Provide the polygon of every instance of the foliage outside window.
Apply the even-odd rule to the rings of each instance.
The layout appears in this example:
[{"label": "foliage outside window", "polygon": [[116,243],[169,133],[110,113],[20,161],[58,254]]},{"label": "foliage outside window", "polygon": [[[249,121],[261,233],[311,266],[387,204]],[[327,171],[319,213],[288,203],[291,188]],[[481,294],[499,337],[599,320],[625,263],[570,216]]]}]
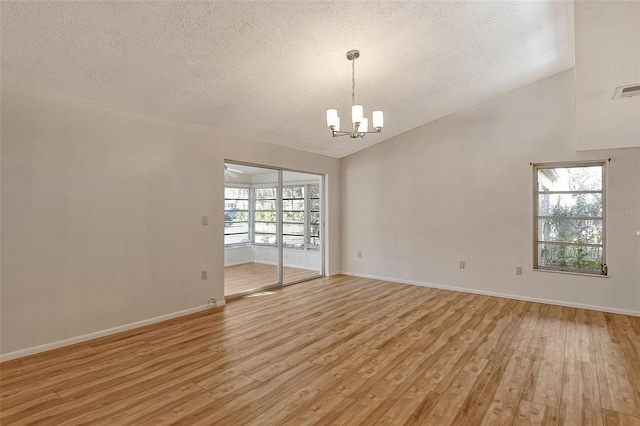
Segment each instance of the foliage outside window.
[{"label": "foliage outside window", "polygon": [[605,162],[586,163],[556,164],[534,164],[535,175],[534,214],[535,247],[534,254],[534,268],[539,269],[588,273],[606,275],[604,214],[605,210]]},{"label": "foliage outside window", "polygon": [[225,187],[225,208],[224,213],[225,229],[224,240],[225,244],[232,244],[245,243],[250,241],[249,226],[249,203],[250,192],[249,188],[235,187]]}]

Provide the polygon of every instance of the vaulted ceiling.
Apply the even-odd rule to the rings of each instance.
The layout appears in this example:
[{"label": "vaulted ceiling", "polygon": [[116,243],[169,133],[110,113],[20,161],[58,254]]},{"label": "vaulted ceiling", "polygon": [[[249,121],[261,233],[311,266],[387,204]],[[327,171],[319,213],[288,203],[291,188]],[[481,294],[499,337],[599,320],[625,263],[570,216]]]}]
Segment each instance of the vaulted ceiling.
[{"label": "vaulted ceiling", "polygon": [[[164,119],[213,127],[252,139],[340,158],[389,138],[574,66],[574,2],[555,1],[425,2],[155,2],[114,1],[56,2],[1,2],[2,40],[2,84],[46,93],[78,98],[102,105]],[[351,86],[351,63],[344,57],[348,49],[360,49],[361,56],[356,63],[356,96],[368,116],[376,108],[385,112],[385,127],[381,135],[368,135],[365,139],[331,138],[326,126],[325,109],[337,108],[344,124],[350,120]]]},{"label": "vaulted ceiling", "polygon": [[588,150],[610,148],[640,147],[640,96],[621,98],[614,97],[617,88],[623,86],[640,86],[640,0],[611,2],[597,1],[580,1],[575,3],[576,41],[576,126],[577,131],[576,150]]}]

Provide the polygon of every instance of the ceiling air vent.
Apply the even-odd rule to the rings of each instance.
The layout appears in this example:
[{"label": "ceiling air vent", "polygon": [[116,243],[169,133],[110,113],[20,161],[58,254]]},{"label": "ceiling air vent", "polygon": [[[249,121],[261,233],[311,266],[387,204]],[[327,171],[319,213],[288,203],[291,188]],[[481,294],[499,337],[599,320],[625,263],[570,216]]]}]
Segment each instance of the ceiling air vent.
[{"label": "ceiling air vent", "polygon": [[617,88],[616,93],[614,97],[614,99],[629,97],[636,96],[640,96],[640,84],[634,84],[636,85],[622,86]]}]

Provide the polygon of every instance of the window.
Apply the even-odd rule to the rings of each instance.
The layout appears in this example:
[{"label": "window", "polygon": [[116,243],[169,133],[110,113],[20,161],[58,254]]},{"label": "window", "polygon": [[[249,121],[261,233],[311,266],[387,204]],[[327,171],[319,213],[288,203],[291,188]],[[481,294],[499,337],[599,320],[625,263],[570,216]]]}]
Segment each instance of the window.
[{"label": "window", "polygon": [[585,163],[553,164],[534,164],[535,189],[534,198],[534,236],[535,240],[534,261],[534,268],[542,270],[568,271],[603,275],[607,273],[605,258],[605,225],[604,221],[605,203],[605,162],[591,162]]},{"label": "window", "polygon": [[289,186],[283,188],[283,239],[285,247],[303,247],[305,243],[305,186]]},{"label": "window", "polygon": [[258,244],[276,244],[276,207],[277,201],[276,194],[277,188],[273,187],[267,188],[258,188],[254,189],[255,193],[254,212],[254,242]]},{"label": "window", "polygon": [[250,241],[249,234],[249,198],[250,192],[249,188],[235,187],[225,187],[225,207],[224,214],[225,228],[224,241],[225,245],[243,243]]},{"label": "window", "polygon": [[288,186],[283,188],[283,238],[285,247],[303,248],[307,247],[312,248],[319,248],[320,210],[319,185],[298,185],[296,186]]},{"label": "window", "polygon": [[308,209],[309,213],[308,228],[308,239],[306,243],[313,247],[318,248],[320,243],[320,189],[319,185],[308,185]]},{"label": "window", "polygon": [[[225,245],[236,244],[258,244],[275,245],[277,236],[277,187],[255,187],[249,188],[225,187]],[[283,235],[284,247],[290,248],[313,249],[318,249],[320,242],[320,187],[316,184],[303,184],[283,187],[282,200]]]}]

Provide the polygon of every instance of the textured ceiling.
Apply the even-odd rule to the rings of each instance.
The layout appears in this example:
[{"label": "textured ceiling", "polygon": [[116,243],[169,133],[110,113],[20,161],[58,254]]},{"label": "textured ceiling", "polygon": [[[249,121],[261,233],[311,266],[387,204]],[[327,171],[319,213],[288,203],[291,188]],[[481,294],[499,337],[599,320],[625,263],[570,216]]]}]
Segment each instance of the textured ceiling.
[{"label": "textured ceiling", "polygon": [[[574,66],[573,2],[560,1],[422,2],[147,2],[122,1],[48,2],[2,2],[2,83],[41,92],[84,99],[95,103],[166,119],[214,127],[249,138],[340,158],[452,113]],[[384,133],[363,139],[331,138],[325,122],[325,109],[337,107],[344,124],[350,120],[351,66],[344,53],[355,48],[362,52],[356,63],[357,99],[369,117],[373,109],[382,109],[386,115]]]},{"label": "textured ceiling", "polygon": [[617,87],[640,84],[640,1],[578,1],[575,5],[576,57],[576,108],[577,132],[576,149],[581,150],[612,148],[640,147],[640,96],[618,99],[613,99]]}]

